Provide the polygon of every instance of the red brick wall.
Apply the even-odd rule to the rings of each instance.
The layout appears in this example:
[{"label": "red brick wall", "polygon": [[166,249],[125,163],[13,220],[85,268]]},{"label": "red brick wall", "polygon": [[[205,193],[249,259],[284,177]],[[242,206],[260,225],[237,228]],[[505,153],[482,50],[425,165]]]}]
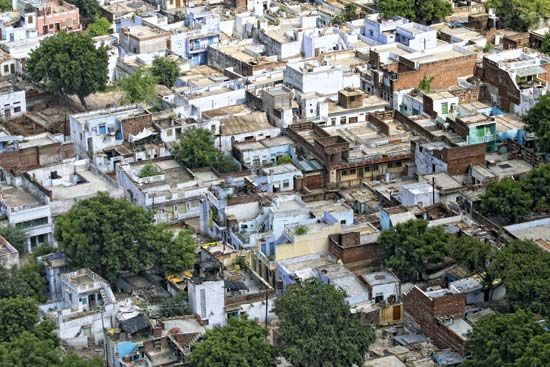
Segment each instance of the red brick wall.
[{"label": "red brick wall", "polygon": [[473,75],[476,62],[476,54],[472,55],[467,55],[447,60],[438,61],[431,63],[421,64],[418,70],[408,71],[409,67],[400,61],[400,72],[397,80],[391,81],[392,91],[396,91],[413,88],[417,87],[420,81],[424,76],[430,77],[434,76],[431,86],[432,89],[441,89],[450,87],[456,85],[457,78]]},{"label": "red brick wall", "polygon": [[464,354],[464,340],[459,336],[447,327],[441,322],[437,320],[436,328],[436,332],[433,340],[435,345],[442,349],[446,349],[449,348],[457,352],[463,356]]},{"label": "red brick wall", "polygon": [[146,114],[126,119],[121,122],[123,139],[126,141],[128,138],[129,134],[135,135],[142,131],[145,127],[146,128],[152,127],[152,114]]},{"label": "red brick wall", "polygon": [[485,165],[485,144],[480,144],[463,146],[444,149],[440,151],[434,151],[434,156],[447,163],[447,173],[450,175],[460,175],[466,173],[470,165]]},{"label": "red brick wall", "polygon": [[[444,331],[440,330],[445,326],[440,324],[437,318],[441,316],[464,317],[466,298],[465,294],[449,294],[438,298],[432,299],[428,297],[419,289],[416,287],[403,296],[404,311],[408,317],[412,318],[419,327],[422,333],[433,340],[437,343],[442,343],[437,346],[452,347],[457,340],[458,336],[449,335],[450,330]],[[442,344],[449,342],[450,345]]]}]

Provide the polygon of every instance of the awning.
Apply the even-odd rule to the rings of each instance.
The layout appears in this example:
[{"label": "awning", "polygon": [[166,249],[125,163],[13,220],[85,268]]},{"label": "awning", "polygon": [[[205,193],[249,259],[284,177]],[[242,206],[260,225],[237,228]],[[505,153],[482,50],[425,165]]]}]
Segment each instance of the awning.
[{"label": "awning", "polygon": [[514,70],[515,73],[520,77],[524,77],[534,75],[542,74],[547,72],[545,69],[540,66],[529,66],[531,67],[526,67]]}]

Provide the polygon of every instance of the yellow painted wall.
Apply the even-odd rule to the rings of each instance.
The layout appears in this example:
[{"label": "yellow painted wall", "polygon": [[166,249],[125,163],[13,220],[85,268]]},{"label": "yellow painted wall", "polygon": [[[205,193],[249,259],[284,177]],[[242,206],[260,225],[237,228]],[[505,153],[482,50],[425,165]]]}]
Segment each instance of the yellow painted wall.
[{"label": "yellow painted wall", "polygon": [[301,235],[294,235],[294,243],[276,246],[276,260],[278,261],[290,258],[302,256],[317,253],[328,252],[328,235],[341,232],[341,225],[338,223],[331,226],[323,226],[320,231],[311,232]]}]

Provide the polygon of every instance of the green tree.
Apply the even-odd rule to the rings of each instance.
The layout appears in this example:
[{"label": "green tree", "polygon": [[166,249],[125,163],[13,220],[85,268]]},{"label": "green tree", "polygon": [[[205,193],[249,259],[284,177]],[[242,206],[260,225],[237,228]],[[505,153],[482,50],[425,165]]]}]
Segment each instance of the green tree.
[{"label": "green tree", "polygon": [[16,248],[21,255],[25,252],[26,237],[26,233],[21,229],[14,226],[2,226],[0,229],[0,235],[6,239],[6,240]]},{"label": "green tree", "polygon": [[160,317],[164,317],[168,318],[178,316],[188,315],[192,314],[191,308],[188,302],[187,293],[185,292],[178,292],[175,297],[170,297],[164,298],[161,302],[159,306],[159,311]]},{"label": "green tree", "polygon": [[101,11],[100,7],[97,0],[68,0],[68,2],[78,7],[80,16],[84,24],[87,24],[91,22],[99,16]]},{"label": "green tree", "polygon": [[282,353],[294,367],[318,367],[322,366],[347,367],[354,365],[362,365],[369,345],[374,341],[374,335],[371,329],[363,326],[351,313],[348,305],[345,300],[345,292],[335,289],[332,285],[326,284],[314,279],[288,287],[285,293],[276,299],[275,308],[280,324],[280,336]]},{"label": "green tree", "polygon": [[155,176],[161,174],[160,170],[157,166],[150,162],[147,162],[141,169],[139,173],[138,172],[138,177],[141,178]]},{"label": "green tree", "polygon": [[204,129],[192,127],[185,130],[174,147],[172,153],[175,159],[188,168],[213,167],[219,171],[224,173],[233,171],[237,169],[236,165],[220,151],[214,146],[214,139],[210,131]]},{"label": "green tree", "polygon": [[520,183],[510,178],[505,178],[499,181],[490,183],[487,188],[485,194],[481,197],[480,208],[481,212],[487,216],[500,216],[510,221],[515,222],[525,217],[530,211],[533,205],[533,199],[522,188]]},{"label": "green tree", "polygon": [[106,48],[102,47],[97,49],[89,36],[76,32],[67,33],[63,32],[47,38],[41,42],[39,47],[31,52],[27,65],[28,74],[33,82],[43,85],[48,92],[56,94],[77,95],[82,105],[86,107],[85,97],[93,93],[103,90],[108,82],[108,57]]},{"label": "green tree", "polygon": [[483,319],[476,323],[466,342],[465,347],[466,353],[469,357],[462,366],[465,367],[492,367],[496,366],[505,367],[513,367],[515,362],[521,358],[530,342],[533,337],[544,334],[543,328],[534,319],[532,314],[523,311],[519,311],[513,314],[495,314]]},{"label": "green tree", "polygon": [[277,156],[276,162],[278,165],[283,164],[287,164],[292,163],[292,159],[289,155],[285,154],[278,157]]},{"label": "green tree", "polygon": [[524,353],[522,357],[516,360],[515,367],[535,367],[550,366],[550,331],[545,333],[531,338]]},{"label": "green tree", "polygon": [[178,61],[167,57],[156,57],[153,61],[152,65],[151,70],[152,75],[157,79],[158,83],[163,85],[169,88],[175,86],[177,78],[179,74],[179,65]]},{"label": "green tree", "polygon": [[47,291],[44,278],[42,276],[42,266],[35,264],[28,264],[18,268],[6,269],[0,266],[0,298],[10,298],[14,297],[33,298],[40,302],[44,302],[46,297],[46,291]]},{"label": "green tree", "polygon": [[416,16],[414,0],[377,0],[377,9],[384,17],[389,18],[397,16],[403,17],[411,20],[415,18]]},{"label": "green tree", "polygon": [[443,21],[445,17],[446,17],[452,14],[452,8],[450,0],[415,0],[414,4],[416,12],[416,21],[422,23],[426,24],[430,24],[435,21]]},{"label": "green tree", "polygon": [[506,296],[512,307],[517,310],[523,309],[546,316],[550,316],[550,254],[541,250],[536,244],[530,241],[522,241],[516,240],[507,245],[505,248],[498,252],[497,261],[498,276],[501,278],[506,290]]},{"label": "green tree", "polygon": [[540,51],[548,55],[550,55],[550,33],[546,33],[545,37],[544,37],[542,45],[540,49]]},{"label": "green tree", "polygon": [[432,264],[437,264],[442,263],[449,251],[450,236],[445,233],[442,227],[438,226],[434,227],[428,227],[428,222],[423,220],[411,220],[405,223],[399,224],[393,230],[383,231],[379,241],[386,251],[386,258],[384,264],[398,273],[402,279],[415,279]]},{"label": "green tree", "polygon": [[90,34],[90,37],[94,37],[98,36],[107,35],[111,26],[111,24],[107,18],[103,17],[97,17],[94,22],[88,25],[87,30],[89,36]]},{"label": "green tree", "polygon": [[412,21],[416,20],[418,22],[429,24],[435,21],[443,20],[444,18],[452,13],[452,8],[450,2],[446,0],[377,0],[377,6],[378,10],[384,17],[388,18],[396,16],[400,16],[408,19]]},{"label": "green tree", "polygon": [[0,11],[8,11],[12,9],[11,2],[10,0],[0,0]]},{"label": "green tree", "polygon": [[38,320],[38,312],[35,299],[30,298],[6,298],[0,299],[0,342],[10,341],[16,338],[24,331],[29,331],[33,329]]},{"label": "green tree", "polygon": [[63,360],[59,367],[103,367],[104,363],[98,358],[91,359],[87,360],[79,356],[74,353],[70,353],[63,357]]},{"label": "green tree", "polygon": [[487,4],[487,8],[494,8],[498,17],[500,17],[503,26],[519,32],[525,32],[538,23],[541,19],[550,17],[550,2],[546,0],[489,0]]},{"label": "green tree", "polygon": [[157,233],[165,234],[171,238],[160,239],[163,242],[168,242],[172,245],[161,248],[156,255],[156,263],[159,268],[163,268],[166,273],[173,274],[178,274],[191,268],[195,261],[196,243],[193,237],[193,231],[188,229],[182,230],[172,239],[173,235],[168,231],[160,231]]},{"label": "green tree", "polygon": [[[182,259],[163,256],[164,253],[181,255],[181,249],[174,237],[165,227],[152,224],[152,213],[134,205],[124,199],[113,199],[102,193],[95,197],[80,201],[67,212],[57,218],[55,229],[55,235],[60,247],[72,261],[74,267],[87,267],[97,272],[111,281],[116,279],[120,271],[125,270],[136,272],[143,271],[156,265],[159,270],[172,269],[181,263]],[[160,263],[159,259],[163,259],[164,263]]]},{"label": "green tree", "polygon": [[343,16],[346,21],[350,21],[356,19],[357,15],[356,14],[357,7],[355,4],[351,3],[347,3],[344,8]]},{"label": "green tree", "polygon": [[527,126],[528,130],[532,132],[536,135],[539,148],[546,153],[550,153],[550,94],[546,94],[538,99],[537,103],[530,109],[523,119],[524,122]]},{"label": "green tree", "polygon": [[420,80],[418,85],[416,89],[425,93],[429,93],[432,91],[431,86],[432,83],[435,78],[434,76],[430,77],[429,77],[426,75],[425,74],[421,80]]},{"label": "green tree", "polygon": [[520,181],[521,186],[523,191],[527,193],[531,198],[533,202],[533,209],[542,211],[546,211],[550,209],[550,164],[544,164],[532,170],[527,177]]},{"label": "green tree", "polygon": [[118,81],[118,86],[124,93],[123,103],[129,104],[142,103],[153,104],[155,101],[157,96],[157,92],[156,88],[157,82],[156,78],[144,68],[139,68],[133,74]]},{"label": "green tree", "polygon": [[496,259],[497,251],[495,247],[489,243],[482,242],[472,237],[466,236],[465,235],[456,239],[451,246],[450,254],[471,272],[479,275],[482,279],[483,284],[488,290],[488,299],[491,300],[494,287],[494,283],[497,276]]},{"label": "green tree", "polygon": [[203,339],[193,347],[190,360],[193,367],[266,367],[272,364],[274,354],[272,348],[266,341],[267,331],[263,328],[259,326],[257,322],[243,318],[235,318],[229,318],[227,325],[222,327],[218,327],[207,331]]}]

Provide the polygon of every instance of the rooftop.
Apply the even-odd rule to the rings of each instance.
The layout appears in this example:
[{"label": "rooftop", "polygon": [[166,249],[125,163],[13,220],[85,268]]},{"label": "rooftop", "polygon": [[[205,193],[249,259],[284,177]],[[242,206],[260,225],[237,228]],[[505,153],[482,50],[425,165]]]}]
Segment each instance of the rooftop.
[{"label": "rooftop", "polygon": [[373,286],[385,284],[395,283],[399,283],[400,280],[392,273],[385,271],[376,272],[363,274],[362,273],[361,277],[368,285]]},{"label": "rooftop", "polygon": [[36,207],[43,204],[22,187],[5,186],[0,188],[0,201],[6,205],[11,211],[15,211],[24,209],[28,209]]},{"label": "rooftop", "polygon": [[250,114],[234,116],[229,116],[221,121],[221,134],[227,136],[233,135],[237,135],[245,133],[258,131],[272,129],[276,128],[269,123],[266,115],[264,112],[254,112]]}]

